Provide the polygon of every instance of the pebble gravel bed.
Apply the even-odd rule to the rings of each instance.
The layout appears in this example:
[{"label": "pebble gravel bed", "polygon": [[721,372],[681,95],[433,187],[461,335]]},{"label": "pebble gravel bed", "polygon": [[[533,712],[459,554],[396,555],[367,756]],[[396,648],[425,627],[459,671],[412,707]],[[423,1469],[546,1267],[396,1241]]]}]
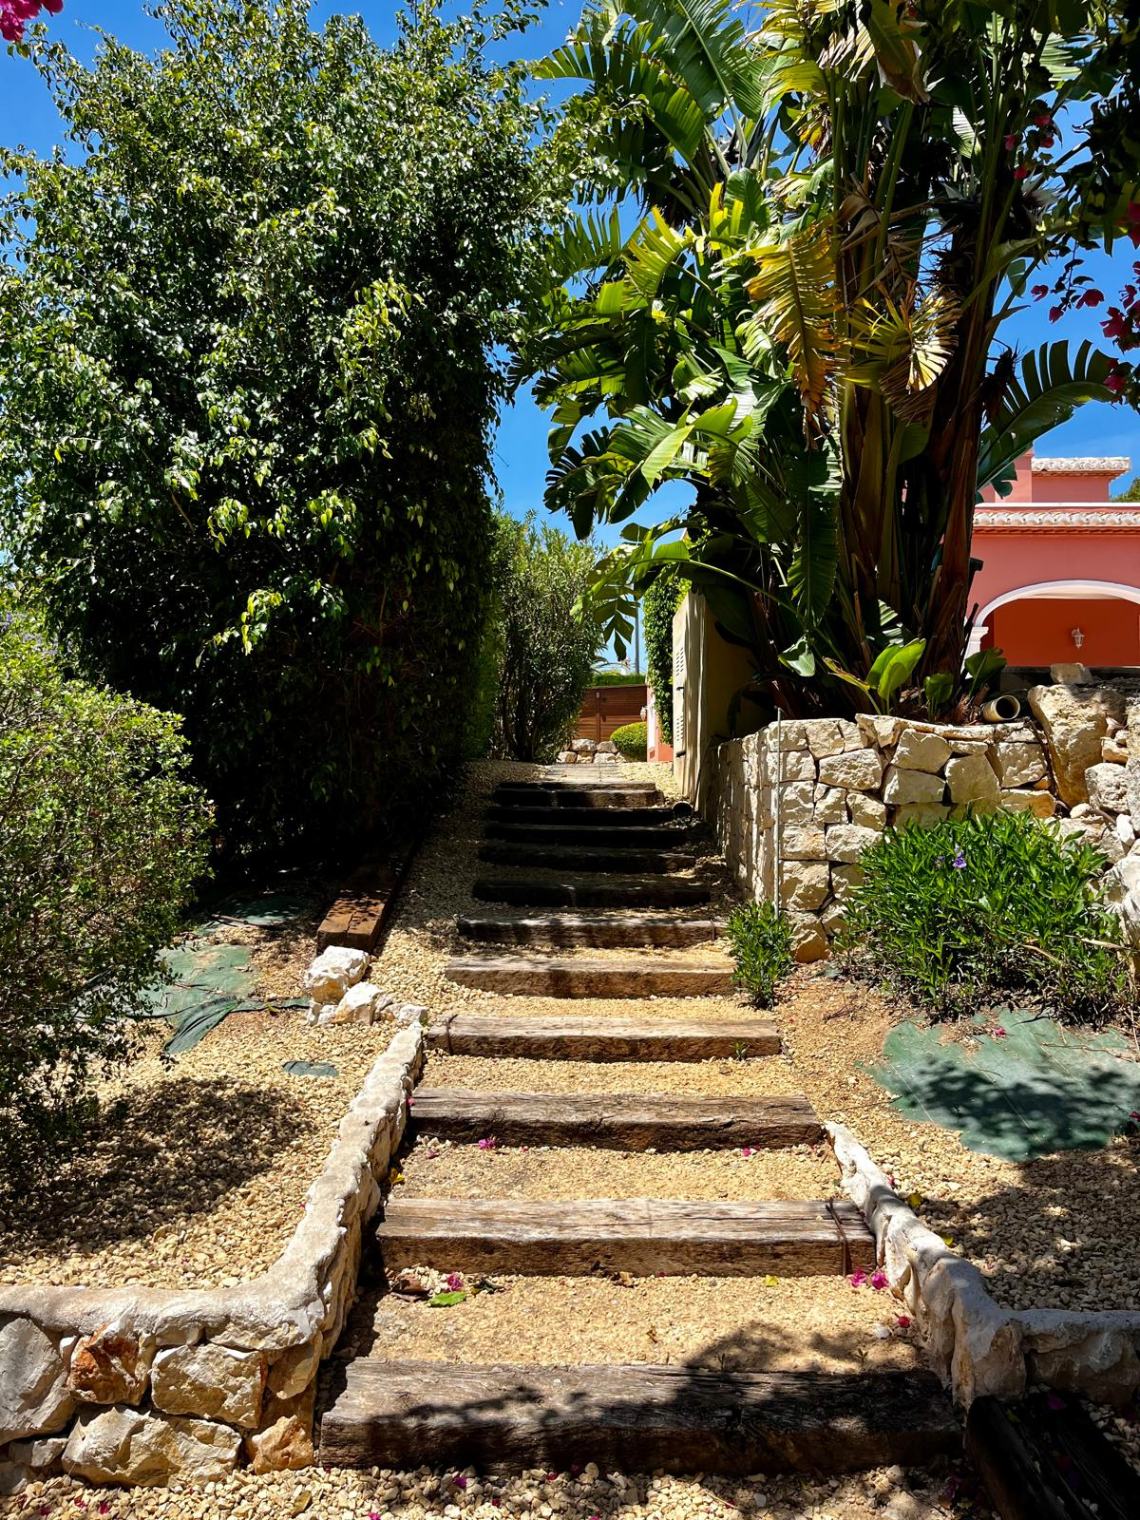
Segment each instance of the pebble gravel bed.
[{"label": "pebble gravel bed", "polygon": [[256,1476],[246,1470],[200,1488],[173,1486],[162,1490],[103,1491],[63,1477],[30,1484],[20,1496],[0,1501],[0,1514],[8,1520],[42,1516],[57,1520],[276,1520],[304,1515],[316,1520],[570,1520],[990,1520],[991,1511],[977,1497],[968,1476],[947,1465],[908,1471],[895,1467],[835,1478],[759,1475],[743,1478],[605,1473],[589,1462],[581,1471],[557,1473],[525,1471],[501,1477],[432,1471],[396,1472],[385,1469],[288,1472]]}]

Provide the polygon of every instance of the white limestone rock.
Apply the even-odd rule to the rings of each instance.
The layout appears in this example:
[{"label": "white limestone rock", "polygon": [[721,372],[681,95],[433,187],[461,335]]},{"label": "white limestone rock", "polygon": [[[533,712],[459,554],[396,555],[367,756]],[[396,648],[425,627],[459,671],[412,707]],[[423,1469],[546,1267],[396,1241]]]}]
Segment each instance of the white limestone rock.
[{"label": "white limestone rock", "polygon": [[882,794],[884,802],[893,806],[916,804],[940,803],[944,797],[945,785],[942,777],[918,770],[900,769],[893,765],[888,768]]},{"label": "white limestone rock", "polygon": [[791,932],[794,958],[798,963],[807,964],[825,958],[828,953],[828,939],[819,918],[813,914],[788,913],[787,920]]},{"label": "white limestone rock", "polygon": [[823,862],[795,862],[783,864],[781,872],[781,900],[786,908],[795,912],[811,912],[820,908],[830,895],[830,879],[828,865]]},{"label": "white limestone rock", "polygon": [[350,987],[334,1008],[332,1016],[321,1022],[332,1024],[359,1023],[369,1025],[375,1022],[382,1012],[396,1000],[370,981],[361,981]]},{"label": "white limestone rock", "polygon": [[1071,685],[1091,685],[1093,680],[1092,674],[1089,668],[1080,663],[1057,663],[1050,666],[1050,679],[1054,684]]},{"label": "white limestone rock", "polygon": [[780,790],[780,807],[781,817],[785,826],[796,826],[809,825],[815,821],[815,802],[816,784],[808,781],[800,781],[783,786]]},{"label": "white limestone rock", "polygon": [[1035,686],[1030,690],[1028,700],[1045,736],[1060,799],[1071,807],[1089,799],[1084,776],[1089,768],[1101,761],[1102,740],[1107,736],[1109,719],[1119,724],[1125,719],[1125,703],[1120,693],[1110,688],[1070,685]]},{"label": "white limestone rock", "polygon": [[604,740],[598,742],[595,747],[595,754],[608,755],[618,755],[617,745],[611,740]]},{"label": "white limestone rock", "polygon": [[56,1466],[61,1460],[67,1441],[65,1434],[13,1442],[8,1450],[13,1463],[38,1472]]},{"label": "white limestone rock", "polygon": [[857,725],[869,745],[890,748],[896,743],[902,723],[900,719],[882,715],[858,714],[856,718]]},{"label": "white limestone rock", "polygon": [[880,836],[878,831],[853,824],[829,826],[826,831],[827,854],[830,860],[846,864],[856,864],[865,849],[878,842]]},{"label": "white limestone rock", "polygon": [[587,738],[576,738],[571,741],[570,749],[575,756],[584,755],[593,755],[598,747],[595,741]]},{"label": "white limestone rock", "polygon": [[615,765],[620,763],[620,757],[615,751],[607,752],[598,751],[593,758],[596,765]]},{"label": "white limestone rock", "polygon": [[1001,806],[1004,810],[1028,812],[1039,818],[1045,819],[1055,816],[1057,804],[1055,799],[1050,792],[1031,788],[1001,790]]},{"label": "white limestone rock", "polygon": [[827,856],[826,840],[823,828],[810,827],[787,827],[783,829],[781,841],[781,856],[787,860],[825,860]]},{"label": "white limestone rock", "polygon": [[578,759],[578,755],[573,751],[563,751],[558,754],[557,759],[558,763],[564,765],[577,763]]},{"label": "white limestone rock", "polygon": [[864,880],[865,873],[862,867],[855,865],[831,864],[831,880],[832,892],[837,903],[844,904],[851,894]]},{"label": "white limestone rock", "polygon": [[938,734],[924,732],[911,728],[904,728],[899,738],[893,759],[896,767],[939,775],[952,755],[951,745]]},{"label": "white limestone rock", "polygon": [[803,725],[805,733],[806,744],[812,755],[817,759],[841,753],[845,747],[844,737],[840,731],[838,720],[830,719],[806,720]]},{"label": "white limestone rock", "polygon": [[396,1024],[400,1027],[404,1027],[424,1023],[430,1011],[426,1006],[412,1003],[404,1003],[397,1006],[394,1016]]},{"label": "white limestone rock", "polygon": [[886,826],[886,807],[882,802],[864,793],[851,792],[848,799],[851,822],[862,827],[882,831]]},{"label": "white limestone rock", "polygon": [[1126,853],[1132,849],[1137,837],[1136,830],[1129,813],[1123,812],[1116,819],[1115,829],[1119,840]]},{"label": "white limestone rock", "polygon": [[1127,764],[1129,757],[1129,748],[1127,738],[1119,733],[1114,734],[1110,733],[1102,740],[1101,749],[1101,758],[1103,762],[1112,763],[1123,766]]},{"label": "white limestone rock", "polygon": [[974,811],[995,810],[1001,801],[1001,789],[997,776],[985,753],[954,757],[946,766],[946,779],[952,801],[956,805],[972,805]]},{"label": "white limestone rock", "polygon": [[900,829],[912,825],[926,827],[933,826],[950,816],[950,807],[940,802],[926,802],[906,804],[898,807],[894,820],[895,828]]},{"label": "white limestone rock", "polygon": [[1085,781],[1091,806],[1104,813],[1112,815],[1126,814],[1129,810],[1125,768],[1115,763],[1102,761],[1089,767],[1085,775]]},{"label": "white limestone rock", "polygon": [[190,1415],[213,1419],[248,1428],[255,1428],[259,1422],[267,1374],[267,1363],[263,1354],[256,1351],[240,1351],[212,1342],[203,1342],[196,1345],[163,1350],[156,1355],[152,1371],[151,1388],[153,1402],[157,1409],[172,1415]]},{"label": "white limestone rock", "polygon": [[65,1426],[75,1408],[74,1397],[66,1385],[66,1370],[64,1361],[51,1338],[30,1319],[14,1317],[0,1324],[0,1445],[14,1439],[55,1433]]},{"label": "white limestone rock", "polygon": [[826,785],[850,790],[877,791],[882,782],[883,760],[879,751],[873,747],[848,751],[824,758],[819,765],[819,781]]},{"label": "white limestone rock", "polygon": [[1044,778],[1047,773],[1044,751],[1041,745],[1034,743],[998,743],[997,754],[1001,776],[1001,783],[1004,790],[1030,786]]},{"label": "white limestone rock", "polygon": [[[816,779],[816,763],[810,752],[805,749],[788,751],[781,754],[774,753],[767,757],[768,778],[773,784],[778,780],[784,784],[791,782],[806,781],[814,783]],[[780,770],[777,775],[777,764]]]},{"label": "white limestone rock", "polygon": [[225,1426],[201,1419],[171,1418],[137,1409],[113,1407],[81,1414],[69,1436],[61,1462],[67,1472],[94,1482],[114,1482],[135,1485],[153,1485],[175,1478],[198,1483],[221,1480],[235,1467],[241,1442],[240,1433]]},{"label": "white limestone rock", "polygon": [[[814,788],[813,804],[815,821],[819,824],[833,824],[844,823],[848,821],[847,794],[841,789],[818,784]],[[851,793],[852,797],[861,797],[862,793]]]},{"label": "white limestone rock", "polygon": [[303,990],[315,1003],[322,1005],[337,1004],[349,988],[364,979],[368,964],[368,955],[364,951],[341,946],[329,946],[316,957],[304,975]]}]

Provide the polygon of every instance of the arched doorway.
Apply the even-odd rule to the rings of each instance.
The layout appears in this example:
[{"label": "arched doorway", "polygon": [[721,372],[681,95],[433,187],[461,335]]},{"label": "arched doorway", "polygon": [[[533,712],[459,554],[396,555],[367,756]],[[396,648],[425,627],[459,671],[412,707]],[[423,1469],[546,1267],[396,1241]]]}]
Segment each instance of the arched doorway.
[{"label": "arched doorway", "polygon": [[971,652],[987,647],[1001,648],[1012,666],[1045,666],[1056,663],[1079,662],[1094,667],[1140,666],[1140,587],[1117,582],[1084,580],[1056,580],[1015,587],[994,598],[981,609],[970,641]]}]

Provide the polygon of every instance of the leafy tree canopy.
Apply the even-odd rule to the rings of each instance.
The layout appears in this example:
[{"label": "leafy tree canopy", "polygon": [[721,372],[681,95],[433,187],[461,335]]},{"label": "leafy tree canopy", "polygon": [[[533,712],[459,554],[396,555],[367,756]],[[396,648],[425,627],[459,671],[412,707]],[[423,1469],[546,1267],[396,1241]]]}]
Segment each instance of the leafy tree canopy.
[{"label": "leafy tree canopy", "polygon": [[0,234],[14,255],[0,270],[0,531],[63,647],[85,672],[185,717],[198,773],[206,780],[233,848],[354,836],[418,802],[459,753],[491,548],[488,436],[504,386],[491,346],[509,337],[532,276],[533,231],[546,215],[555,178],[535,158],[540,112],[527,101],[521,70],[490,62],[490,45],[527,21],[520,0],[446,24],[429,0],[388,51],[373,42],[359,18],[334,17],[320,33],[310,27],[305,0],[171,0],[155,12],[169,30],[170,47],[152,60],[104,35],[93,69],[40,38],[32,50],[79,150],[78,162],[5,151],[12,189],[0,209]]}]

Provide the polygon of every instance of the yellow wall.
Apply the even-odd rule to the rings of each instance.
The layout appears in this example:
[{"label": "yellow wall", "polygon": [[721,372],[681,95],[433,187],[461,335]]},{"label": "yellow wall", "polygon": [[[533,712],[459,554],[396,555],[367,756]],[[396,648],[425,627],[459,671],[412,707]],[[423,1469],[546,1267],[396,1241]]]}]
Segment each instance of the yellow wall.
[{"label": "yellow wall", "polygon": [[673,771],[683,795],[708,817],[708,807],[715,805],[716,749],[725,739],[753,731],[761,726],[754,705],[742,704],[735,735],[729,731],[729,708],[736,693],[751,679],[754,663],[746,650],[725,642],[717,632],[706,600],[691,589],[673,618],[674,708],[674,748]]}]

